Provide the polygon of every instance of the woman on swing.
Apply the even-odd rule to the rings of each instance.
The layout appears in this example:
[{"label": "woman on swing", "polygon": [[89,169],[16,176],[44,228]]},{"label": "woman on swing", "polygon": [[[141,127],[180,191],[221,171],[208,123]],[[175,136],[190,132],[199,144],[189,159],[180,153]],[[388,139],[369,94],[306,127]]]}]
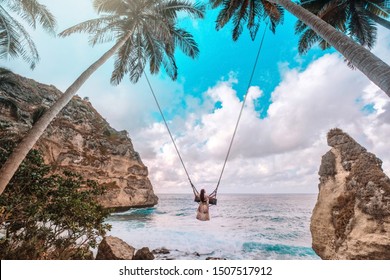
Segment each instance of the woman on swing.
[{"label": "woman on swing", "polygon": [[[206,191],[203,189],[201,189],[199,197],[200,199],[196,217],[197,219],[202,221],[206,221],[210,220],[209,209],[209,196],[206,195]],[[210,196],[210,198],[212,197],[214,196]]]}]

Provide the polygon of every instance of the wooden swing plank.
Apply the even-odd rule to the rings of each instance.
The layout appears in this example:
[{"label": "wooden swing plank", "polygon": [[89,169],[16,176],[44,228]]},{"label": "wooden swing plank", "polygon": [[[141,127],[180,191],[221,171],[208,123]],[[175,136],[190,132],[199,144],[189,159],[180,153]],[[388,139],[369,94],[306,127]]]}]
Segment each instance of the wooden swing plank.
[{"label": "wooden swing plank", "polygon": [[[213,205],[217,205],[217,198],[213,197],[209,197],[209,204]],[[200,198],[199,196],[195,196],[195,197],[194,201],[198,203],[200,202]]]}]

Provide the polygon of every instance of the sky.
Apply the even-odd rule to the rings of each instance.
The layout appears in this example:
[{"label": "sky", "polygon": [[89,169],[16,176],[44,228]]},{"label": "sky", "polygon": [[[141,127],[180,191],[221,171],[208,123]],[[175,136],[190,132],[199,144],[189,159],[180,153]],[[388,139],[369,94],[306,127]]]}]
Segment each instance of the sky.
[{"label": "sky", "polygon": [[[275,35],[267,28],[258,66],[249,90],[246,104],[232,149],[219,189],[219,193],[317,193],[319,180],[318,172],[322,157],[330,148],[326,142],[326,134],[332,128],[338,127],[349,134],[362,145],[382,159],[385,172],[390,173],[390,151],[387,140],[390,136],[390,98],[357,70],[351,70],[340,55],[332,49],[325,52],[316,47],[303,57],[299,55],[297,49],[298,37],[294,35],[295,18],[286,12],[283,25],[277,27]],[[218,180],[246,90],[265,24],[260,29],[256,39],[253,43],[246,31],[237,42],[233,42],[229,26],[217,32],[215,28],[216,11],[207,10],[205,20],[194,20],[181,16],[179,24],[191,32],[199,44],[200,54],[196,60],[185,57],[179,50],[176,55],[179,74],[177,81],[172,81],[163,73],[149,77],[192,180],[198,189],[203,188],[210,192],[214,189]],[[109,83],[114,61],[109,59],[86,83],[77,94],[82,97],[88,97],[93,105],[115,129],[128,131],[136,151],[140,153],[142,160],[149,170],[149,176],[156,193],[192,193],[188,181],[144,78],[134,85],[126,77],[119,86],[113,86]],[[90,47],[86,35],[76,35],[66,38],[51,37],[39,29],[31,32],[41,57],[40,63],[33,72],[21,59],[1,60],[0,66],[6,67],[19,74],[43,83],[51,84],[63,91],[76,79],[78,75],[110,48],[111,43]],[[57,18],[59,32],[77,23],[97,17],[89,0],[73,0],[63,1],[41,0]],[[390,31],[378,27],[378,40],[372,52],[390,65]]]}]

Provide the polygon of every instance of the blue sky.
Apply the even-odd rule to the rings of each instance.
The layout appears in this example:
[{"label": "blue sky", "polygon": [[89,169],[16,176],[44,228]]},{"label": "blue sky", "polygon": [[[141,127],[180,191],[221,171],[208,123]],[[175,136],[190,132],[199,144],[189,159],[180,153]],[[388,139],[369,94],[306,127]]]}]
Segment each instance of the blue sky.
[{"label": "blue sky", "polygon": [[[317,193],[318,171],[321,157],[329,148],[326,143],[326,132],[335,126],[343,129],[383,160],[385,170],[390,172],[390,153],[386,141],[390,136],[390,99],[358,71],[351,71],[344,62],[342,57],[331,50],[326,52],[315,48],[303,57],[297,54],[297,38],[293,31],[295,19],[286,12],[284,24],[278,27],[275,34],[267,30],[261,54],[237,136],[220,188],[220,192],[275,193]],[[199,44],[200,55],[195,61],[178,52],[176,57],[179,70],[178,81],[171,82],[164,73],[150,78],[194,183],[211,191],[217,181],[238,114],[265,24],[260,29],[256,40],[252,42],[246,30],[237,42],[232,42],[230,26],[218,32],[214,30],[216,11],[207,11],[206,20],[181,19],[180,24],[192,32]],[[187,180],[148,89],[145,79],[134,85],[126,79],[118,86],[114,87],[109,84],[113,63],[111,59],[81,88],[78,94],[83,97],[88,96],[95,107],[116,129],[128,131],[136,149],[149,169],[151,181],[157,193],[174,192],[190,192]],[[76,35],[64,39],[51,37],[40,30],[32,32],[42,59],[34,71],[29,70],[28,65],[20,60],[0,61],[1,65],[7,67],[20,74],[65,90],[79,74],[112,45],[108,43],[91,48],[85,35]],[[89,0],[70,0],[65,2],[41,0],[57,17],[60,31],[82,21],[96,17]],[[379,28],[378,41],[373,52],[389,64],[390,58],[390,31]]]},{"label": "blue sky", "polygon": [[[298,37],[294,35],[294,26],[296,21],[294,17],[288,13],[285,14],[285,19],[282,25],[279,26],[275,35],[266,25],[264,21],[254,42],[250,37],[249,32],[245,29],[238,41],[233,42],[231,32],[231,24],[229,24],[223,29],[219,31],[215,31],[215,21],[218,14],[218,9],[207,11],[205,20],[197,21],[195,28],[192,20],[187,18],[181,22],[182,26],[191,30],[199,45],[201,52],[199,57],[194,61],[179,52],[177,56],[181,77],[185,78],[184,90],[190,94],[194,95],[198,95],[205,91],[211,84],[225,76],[229,76],[229,71],[234,72],[236,77],[241,81],[233,86],[240,98],[245,94],[256,56],[264,31],[265,33],[265,39],[261,51],[260,58],[255,70],[254,78],[252,84],[257,85],[261,85],[264,94],[259,101],[259,109],[265,114],[270,102],[270,95],[275,86],[281,81],[280,70],[280,64],[287,64],[291,67],[306,67],[309,62],[325,52],[315,48],[303,57],[299,56],[297,52]],[[332,50],[326,52],[332,52]]]}]

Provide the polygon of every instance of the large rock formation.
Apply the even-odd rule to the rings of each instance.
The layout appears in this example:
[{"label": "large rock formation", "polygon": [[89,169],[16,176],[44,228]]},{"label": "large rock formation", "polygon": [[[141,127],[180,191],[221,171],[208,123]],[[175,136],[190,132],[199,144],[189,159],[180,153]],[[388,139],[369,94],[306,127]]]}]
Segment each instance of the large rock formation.
[{"label": "large rock formation", "polygon": [[[134,151],[133,145],[126,131],[119,132],[112,128],[92,106],[88,100],[74,97],[47,129],[35,147],[42,151],[46,162],[54,166],[57,171],[66,169],[79,173],[86,179],[91,179],[106,185],[108,189],[107,194],[101,198],[101,203],[106,207],[141,207],[155,205],[158,200],[149,181],[147,168],[142,162],[138,153]],[[9,73],[0,75],[0,138],[10,137],[18,138],[29,130],[33,124],[40,116],[62,93],[54,87],[38,83],[32,80]]]},{"label": "large rock formation", "polygon": [[320,179],[318,200],[314,209],[311,220],[312,245],[317,254],[323,259],[390,259],[390,180],[383,172],[381,166],[382,162],[373,154],[368,152],[348,135],[339,129],[332,129],[328,134],[328,145],[333,148],[323,156],[321,166],[319,171]]}]

